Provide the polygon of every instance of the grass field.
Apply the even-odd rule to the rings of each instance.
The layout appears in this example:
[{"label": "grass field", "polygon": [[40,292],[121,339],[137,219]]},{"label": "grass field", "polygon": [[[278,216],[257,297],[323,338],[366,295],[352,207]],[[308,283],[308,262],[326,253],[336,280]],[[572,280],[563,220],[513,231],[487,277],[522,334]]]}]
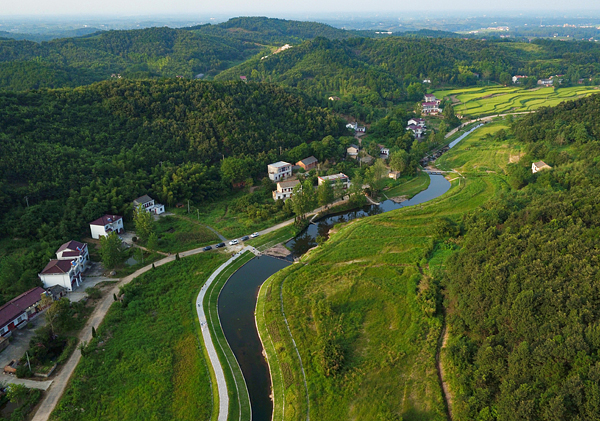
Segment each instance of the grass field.
[{"label": "grass field", "polygon": [[566,100],[570,100],[600,92],[597,87],[587,86],[568,87],[556,89],[552,87],[527,89],[516,87],[491,86],[493,87],[479,87],[437,91],[433,93],[439,98],[446,98],[453,99],[455,112],[466,116],[474,117],[504,113],[510,113],[532,111],[543,106],[554,106]]},{"label": "grass field", "polygon": [[455,169],[464,175],[469,173],[477,172],[482,173],[492,172],[500,174],[505,174],[506,166],[512,161],[519,159],[520,155],[519,151],[520,146],[507,142],[500,142],[490,139],[484,138],[488,135],[491,135],[502,129],[507,130],[508,126],[505,120],[501,119],[485,125],[460,142],[453,148],[451,153],[446,153],[436,160],[435,164],[436,168],[443,170],[448,170]]},{"label": "grass field", "polygon": [[203,253],[158,267],[140,276],[125,287],[125,302],[113,304],[97,331],[98,335],[88,346],[62,398],[51,416],[51,420],[210,420],[213,413],[213,395],[210,372],[204,354],[194,302],[200,287],[215,269],[228,258],[222,253]]},{"label": "grass field", "polygon": [[[470,168],[487,166],[496,173],[482,173],[452,182],[453,187],[442,197],[417,207],[410,207],[350,222],[333,230],[329,240],[303,257],[300,264],[295,264],[279,272],[265,282],[260,290],[256,313],[260,332],[271,366],[276,421],[304,420],[309,409],[311,419],[446,420],[446,411],[435,367],[435,354],[442,325],[439,279],[434,275],[453,251],[452,244],[437,244],[432,235],[432,229],[440,216],[458,220],[464,213],[481,205],[501,191],[509,188],[505,181],[500,163],[493,160],[494,150],[460,157],[471,150],[452,149],[447,155],[447,160]],[[296,353],[281,312],[285,312],[300,358]],[[305,393],[301,362],[306,374],[309,402]],[[488,126],[492,132],[503,127],[499,124]]]}]

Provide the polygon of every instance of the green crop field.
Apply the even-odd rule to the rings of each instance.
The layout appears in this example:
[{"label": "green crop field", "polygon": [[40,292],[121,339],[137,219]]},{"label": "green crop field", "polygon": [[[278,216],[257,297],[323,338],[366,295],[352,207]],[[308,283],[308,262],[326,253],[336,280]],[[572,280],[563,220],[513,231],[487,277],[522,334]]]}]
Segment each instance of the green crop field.
[{"label": "green crop field", "polygon": [[473,117],[505,113],[511,113],[532,111],[543,106],[554,106],[564,101],[586,96],[600,92],[597,87],[587,86],[568,87],[555,89],[553,87],[526,89],[515,87],[498,86],[469,88],[437,91],[433,93],[439,98],[447,98],[453,101],[456,114]]},{"label": "green crop field", "polygon": [[[443,321],[439,311],[439,270],[454,248],[453,243],[440,243],[435,240],[435,228],[441,216],[456,221],[466,212],[481,205],[501,191],[509,188],[502,173],[503,160],[494,162],[492,149],[475,155],[471,150],[457,148],[446,155],[452,161],[467,153],[462,166],[486,166],[497,172],[483,172],[452,181],[453,187],[443,196],[431,202],[353,221],[334,229],[329,240],[303,257],[301,262],[279,272],[265,282],[260,291],[256,311],[259,329],[271,367],[276,421],[304,420],[308,410],[312,419],[371,419],[446,420],[446,410],[435,367],[435,355]],[[486,127],[481,137],[499,130],[504,126],[499,123]],[[295,344],[289,334],[282,313],[284,309]],[[306,375],[306,388],[301,363]]]},{"label": "green crop field", "polygon": [[210,420],[213,413],[213,389],[195,308],[195,298],[201,286],[215,269],[228,258],[224,253],[203,253],[158,267],[141,275],[125,287],[124,303],[114,302],[103,322],[97,329],[97,335],[88,346],[71,379],[70,383],[52,415],[50,420]]}]

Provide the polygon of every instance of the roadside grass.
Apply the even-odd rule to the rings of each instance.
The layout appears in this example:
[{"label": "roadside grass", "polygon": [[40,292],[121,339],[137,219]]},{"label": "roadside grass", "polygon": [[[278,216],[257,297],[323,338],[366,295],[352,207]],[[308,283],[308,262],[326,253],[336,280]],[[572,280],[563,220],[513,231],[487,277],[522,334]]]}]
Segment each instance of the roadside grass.
[{"label": "roadside grass", "polygon": [[125,301],[114,303],[97,331],[97,337],[87,346],[64,394],[51,416],[50,420],[133,420],[174,419],[183,420],[210,419],[213,412],[212,385],[208,363],[203,356],[204,345],[198,334],[199,325],[194,305],[197,293],[211,273],[228,258],[222,253],[201,253],[157,268],[141,275],[123,288]]},{"label": "roadside grass", "polygon": [[[248,235],[253,232],[262,230],[290,218],[282,212],[270,213],[269,217],[253,219],[249,217],[245,213],[234,210],[232,205],[234,201],[243,197],[249,194],[245,189],[231,194],[225,198],[219,199],[212,203],[207,203],[201,207],[191,206],[191,210],[188,215],[187,208],[178,208],[169,209],[169,211],[194,221],[202,225],[211,227],[216,230],[228,239],[237,238],[244,235]],[[262,203],[273,203],[272,198],[263,198]]]},{"label": "roadside grass", "polygon": [[503,113],[531,111],[543,106],[554,106],[564,101],[586,96],[599,92],[597,87],[589,86],[583,86],[567,87],[555,89],[551,87],[528,89],[513,87],[493,86],[489,87],[483,87],[460,89],[444,90],[433,92],[437,97],[441,98],[455,96],[461,104],[455,104],[454,108],[457,113],[473,117]]},{"label": "roadside grass", "polygon": [[159,238],[158,245],[158,250],[169,253],[176,253],[218,242],[219,240],[218,236],[204,226],[190,218],[180,215],[160,217],[156,225],[157,227],[157,234]]},{"label": "roadside grass", "polygon": [[131,247],[123,252],[123,263],[115,268],[116,273],[115,278],[121,278],[129,275],[133,273],[139,269],[166,257],[158,253],[144,251],[144,260],[132,265],[128,265],[124,263],[128,258],[133,257],[135,258],[135,252],[138,250],[134,247]]},{"label": "roadside grass", "polygon": [[225,375],[229,398],[229,405],[228,420],[232,421],[247,420],[251,418],[251,409],[248,392],[245,380],[238,363],[224,335],[220,322],[218,312],[218,298],[221,291],[229,278],[240,268],[254,257],[254,254],[247,252],[237,259],[217,276],[206,293],[203,304],[206,311],[207,321],[215,347]]},{"label": "roadside grass", "polygon": [[[438,243],[433,236],[433,226],[438,218],[445,217],[458,221],[464,213],[474,209],[509,187],[501,174],[479,172],[465,179],[455,178],[448,193],[430,202],[352,221],[335,227],[327,241],[302,257],[301,261],[275,274],[264,283],[259,292],[256,314],[259,333],[267,354],[273,383],[274,421],[305,420],[310,404],[310,419],[370,419],[447,420],[447,415],[435,366],[435,356],[442,325],[438,274],[453,249],[452,245]],[[493,152],[461,158],[469,150],[453,149],[446,154],[449,161],[463,160],[463,166],[496,165],[491,159]],[[334,354],[323,354],[323,348],[332,341],[343,357],[332,360]],[[297,346],[306,375],[309,403],[304,389],[303,376],[293,340]],[[289,336],[281,311],[286,314],[293,338]],[[327,375],[327,367],[337,369]]]},{"label": "roadside grass", "polygon": [[298,230],[293,223],[277,230],[260,236],[249,240],[245,242],[260,251],[264,251],[271,247],[275,245],[286,241],[298,234]]}]

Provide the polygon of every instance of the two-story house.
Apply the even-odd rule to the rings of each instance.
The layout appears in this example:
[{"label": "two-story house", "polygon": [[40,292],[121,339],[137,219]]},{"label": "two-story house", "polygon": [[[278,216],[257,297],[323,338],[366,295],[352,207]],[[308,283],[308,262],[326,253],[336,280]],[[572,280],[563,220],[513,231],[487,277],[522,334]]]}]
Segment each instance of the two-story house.
[{"label": "two-story house", "polygon": [[282,161],[281,161],[268,165],[268,174],[269,178],[273,181],[280,181],[292,176],[292,164]]},{"label": "two-story house", "polygon": [[135,209],[141,206],[148,212],[158,215],[164,213],[165,211],[164,205],[156,203],[154,199],[147,195],[144,195],[132,201],[134,209]]},{"label": "two-story house", "polygon": [[14,329],[25,327],[27,321],[35,317],[41,310],[41,296],[46,293],[41,287],[35,287],[13,299],[0,307],[0,337],[10,337]]},{"label": "two-story house", "polygon": [[341,173],[338,174],[331,175],[325,176],[319,176],[318,179],[318,184],[319,186],[324,183],[329,183],[333,186],[335,186],[339,179],[341,181],[343,189],[347,189],[351,183],[350,182],[349,178],[345,174]]},{"label": "two-story house", "polygon": [[90,223],[91,235],[93,239],[98,239],[102,236],[107,236],[111,232],[123,233],[124,231],[123,220],[122,216],[116,215],[105,215]]},{"label": "two-story house", "polygon": [[55,285],[59,285],[70,291],[79,286],[82,282],[81,270],[82,266],[77,259],[69,260],[57,260],[55,259],[50,261],[38,276],[43,283],[44,288],[49,288]]},{"label": "two-story house", "polygon": [[81,270],[82,272],[86,270],[90,264],[89,250],[88,249],[87,244],[74,241],[70,241],[65,243],[57,250],[56,255],[58,260],[72,260],[76,259],[81,266]]},{"label": "two-story house", "polygon": [[358,156],[359,152],[359,147],[356,145],[352,144],[347,148],[346,152],[349,157],[351,157],[355,158]]},{"label": "two-story house", "polygon": [[288,181],[281,181],[277,183],[277,189],[272,192],[273,198],[275,200],[287,200],[293,196],[293,190],[296,185],[300,183],[299,180],[290,180]]}]

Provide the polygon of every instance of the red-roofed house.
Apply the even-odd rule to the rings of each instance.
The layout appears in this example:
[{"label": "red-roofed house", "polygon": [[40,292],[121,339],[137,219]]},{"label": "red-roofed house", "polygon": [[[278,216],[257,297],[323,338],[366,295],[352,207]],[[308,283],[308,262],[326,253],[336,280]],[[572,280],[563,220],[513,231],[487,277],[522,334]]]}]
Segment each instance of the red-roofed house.
[{"label": "red-roofed house", "polygon": [[107,236],[109,233],[114,231],[120,234],[124,231],[123,220],[122,216],[114,215],[105,215],[100,218],[90,223],[91,235],[93,239],[98,239],[102,236]]},{"label": "red-roofed house", "polygon": [[439,106],[438,108],[439,102],[433,101],[429,101],[431,102],[423,102],[422,105],[422,112],[425,114],[436,114],[442,111],[440,109]]},{"label": "red-roofed house", "polygon": [[82,271],[86,270],[90,262],[89,253],[88,249],[87,244],[74,241],[70,241],[60,246],[62,247],[57,250],[56,255],[58,260],[70,260],[77,259],[81,265]]},{"label": "red-roofed house", "polygon": [[36,287],[22,294],[0,307],[0,335],[3,337],[9,337],[14,329],[23,327],[29,319],[33,318],[41,309],[40,307],[41,295],[46,293],[42,287]]},{"label": "red-roofed house", "polygon": [[82,273],[82,267],[76,258],[72,260],[50,260],[50,261],[38,276],[44,284],[44,288],[49,288],[55,285],[59,285],[70,291],[79,286],[82,282],[81,271]]}]

